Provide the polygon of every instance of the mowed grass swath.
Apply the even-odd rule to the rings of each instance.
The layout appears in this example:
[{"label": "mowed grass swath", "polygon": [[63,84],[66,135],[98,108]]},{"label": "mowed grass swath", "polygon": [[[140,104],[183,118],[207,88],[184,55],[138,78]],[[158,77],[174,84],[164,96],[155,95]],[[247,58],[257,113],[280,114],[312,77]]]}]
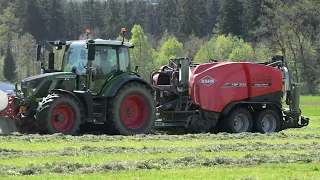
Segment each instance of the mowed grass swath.
[{"label": "mowed grass swath", "polygon": [[89,135],[80,136],[52,135],[20,135],[2,136],[0,140],[0,174],[3,179],[55,179],[59,178],[68,179],[158,179],[212,179],[214,174],[214,179],[239,179],[243,178],[264,179],[284,179],[288,178],[309,179],[320,179],[320,97],[302,96],[301,101],[301,109],[307,117],[311,117],[309,126],[298,129],[289,129],[276,133],[268,134],[250,133],[230,134],[226,133],[208,134],[164,135],[166,134],[125,136]]}]

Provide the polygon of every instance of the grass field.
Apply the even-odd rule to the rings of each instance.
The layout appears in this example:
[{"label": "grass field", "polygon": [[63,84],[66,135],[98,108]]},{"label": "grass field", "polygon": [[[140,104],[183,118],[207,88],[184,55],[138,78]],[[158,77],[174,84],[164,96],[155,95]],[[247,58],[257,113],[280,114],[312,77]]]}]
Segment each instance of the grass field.
[{"label": "grass field", "polygon": [[320,179],[320,97],[303,96],[301,100],[301,107],[303,114],[311,119],[309,126],[299,129],[289,129],[278,133],[270,134],[245,133],[241,134],[228,134],[224,133],[214,134],[184,135],[139,135],[130,137],[116,136],[98,136],[88,135],[77,137],[58,135],[43,136],[37,135],[13,135],[0,137],[0,174],[2,179],[136,179],[269,179]]}]

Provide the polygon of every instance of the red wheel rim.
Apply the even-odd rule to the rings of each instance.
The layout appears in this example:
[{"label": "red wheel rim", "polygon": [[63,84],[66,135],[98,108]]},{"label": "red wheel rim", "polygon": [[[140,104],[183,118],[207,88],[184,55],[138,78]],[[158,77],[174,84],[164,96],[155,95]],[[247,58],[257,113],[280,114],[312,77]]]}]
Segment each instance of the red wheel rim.
[{"label": "red wheel rim", "polygon": [[74,114],[72,110],[69,106],[65,105],[61,105],[54,109],[52,120],[54,127],[59,131],[67,131],[72,127],[74,120]]},{"label": "red wheel rim", "polygon": [[131,95],[124,100],[121,107],[121,117],[124,123],[128,128],[132,129],[136,129],[140,128],[146,123],[148,116],[148,108],[147,104],[143,98],[137,95]]}]

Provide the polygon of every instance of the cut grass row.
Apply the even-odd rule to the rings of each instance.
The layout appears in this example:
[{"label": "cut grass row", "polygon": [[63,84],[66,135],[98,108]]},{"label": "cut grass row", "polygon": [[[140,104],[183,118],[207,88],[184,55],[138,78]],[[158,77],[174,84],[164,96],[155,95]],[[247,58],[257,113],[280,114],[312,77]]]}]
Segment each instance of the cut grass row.
[{"label": "cut grass row", "polygon": [[140,154],[149,154],[172,153],[200,152],[210,152],[243,151],[249,151],[272,150],[276,151],[281,150],[307,150],[320,149],[320,144],[315,142],[309,143],[290,143],[278,144],[255,142],[250,142],[246,143],[217,144],[199,146],[189,147],[154,147],[154,146],[138,148],[118,146],[108,147],[84,146],[77,148],[66,147],[61,149],[53,150],[54,149],[36,150],[37,151],[31,150],[3,149],[0,149],[0,158],[5,159],[3,158],[26,157],[30,158],[34,157],[55,156],[77,156],[84,155],[107,154],[119,154],[123,153]]},{"label": "cut grass row", "polygon": [[282,155],[284,156],[290,154],[304,155],[307,154],[320,154],[320,149],[298,150],[286,150],[283,149],[275,151],[273,150],[269,150],[249,151],[239,151],[201,152],[176,152],[166,153],[166,152],[155,154],[142,154],[130,153],[108,154],[83,155],[77,156],[54,156],[32,157],[21,157],[9,159],[1,159],[0,166],[17,166],[21,167],[31,165],[29,164],[38,165],[47,163],[58,162],[69,162],[73,163],[94,164],[96,165],[108,162],[116,162],[127,161],[128,163],[132,161],[143,160],[152,160],[165,158],[168,159],[178,159],[182,157],[187,157],[191,156],[200,155],[207,158],[222,157],[245,157],[253,154],[264,155]]},{"label": "cut grass row", "polygon": [[2,178],[7,180],[16,179],[20,179],[27,180],[31,179],[36,180],[41,180],[45,179],[50,180],[60,179],[69,180],[73,179],[77,180],[86,179],[95,179],[116,180],[120,179],[133,180],[141,179],[146,180],[163,179],[170,180],[168,179],[181,180],[193,180],[214,179],[218,180],[233,179],[252,179],[267,180],[274,179],[278,180],[287,179],[319,179],[319,171],[320,163],[311,163],[307,164],[301,163],[293,163],[291,164],[265,164],[249,167],[235,167],[225,166],[203,167],[184,168],[180,169],[162,170],[148,170],[126,171],[121,171],[116,173],[112,172],[101,173],[85,174],[81,175],[55,174],[50,174],[34,176],[33,175],[29,176],[6,177]]},{"label": "cut grass row", "polygon": [[200,147],[205,145],[230,144],[235,144],[233,145],[240,144],[257,143],[280,144],[284,144],[288,143],[301,144],[309,143],[311,142],[320,143],[320,138],[315,138],[313,139],[277,139],[267,140],[269,139],[263,140],[236,140],[232,141],[228,140],[222,140],[216,141],[212,140],[184,141],[183,140],[179,141],[156,141],[138,142],[126,141],[104,142],[47,142],[49,143],[42,142],[38,142],[34,143],[30,142],[20,143],[11,142],[7,143],[0,143],[0,147],[5,147],[6,149],[27,150],[47,150],[45,149],[58,150],[66,147],[79,148],[84,146],[101,147],[131,147],[136,148],[153,147],[157,148],[162,147],[173,147],[177,148],[186,147]]},{"label": "cut grass row", "polygon": [[267,154],[253,153],[242,156],[226,156],[206,157],[202,155],[198,155],[174,158],[168,158],[152,159],[129,161],[125,161],[105,162],[100,164],[69,162],[63,161],[37,164],[33,164],[26,166],[0,166],[0,175],[6,176],[11,175],[34,175],[54,173],[61,174],[67,173],[71,174],[74,173],[79,174],[108,172],[112,171],[114,172],[126,170],[128,171],[132,171],[144,169],[152,170],[175,169],[198,167],[227,166],[235,167],[240,166],[250,166],[268,163],[301,163],[299,162],[308,163],[320,163],[320,152],[309,152],[305,153],[299,152],[301,153],[287,154]]}]

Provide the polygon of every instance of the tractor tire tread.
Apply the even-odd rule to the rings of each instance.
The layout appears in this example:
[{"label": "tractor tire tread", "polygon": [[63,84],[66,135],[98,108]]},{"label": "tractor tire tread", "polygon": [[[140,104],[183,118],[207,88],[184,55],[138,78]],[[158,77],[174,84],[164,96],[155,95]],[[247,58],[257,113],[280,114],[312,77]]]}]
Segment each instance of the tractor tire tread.
[{"label": "tractor tire tread", "polygon": [[[109,107],[107,111],[109,116],[107,118],[107,122],[108,132],[112,134],[131,135],[133,134],[129,133],[123,133],[121,127],[117,126],[117,119],[113,117],[118,117],[119,115],[113,110],[118,107],[116,107],[116,103],[122,100],[120,96],[128,89],[132,89],[133,88],[138,87],[142,89],[146,90],[150,93],[149,97],[151,101],[152,98],[152,101],[154,109],[155,109],[156,103],[154,102],[154,98],[151,90],[146,86],[140,83],[135,82],[131,82],[124,85],[124,86],[119,89],[115,96],[108,101],[108,107]],[[149,132],[143,132],[143,134],[147,134],[151,132],[154,126],[154,123],[151,128],[147,128],[151,131]],[[153,112],[155,113],[151,115],[154,116],[154,120],[156,112]],[[140,134],[142,133],[137,133]]]},{"label": "tractor tire tread", "polygon": [[74,135],[77,134],[80,130],[80,124],[83,117],[83,115],[80,110],[81,110],[81,108],[78,101],[72,97],[68,95],[63,94],[51,93],[40,102],[36,113],[38,117],[36,121],[37,127],[37,129],[39,133],[47,134],[51,134],[54,132],[50,132],[47,127],[48,125],[48,121],[43,120],[47,118],[45,115],[47,115],[49,112],[49,107],[56,101],[53,99],[66,99],[70,100],[75,103],[76,107],[78,107],[79,113],[79,120],[78,125],[76,125],[77,128],[71,132],[67,133],[70,134]]}]

